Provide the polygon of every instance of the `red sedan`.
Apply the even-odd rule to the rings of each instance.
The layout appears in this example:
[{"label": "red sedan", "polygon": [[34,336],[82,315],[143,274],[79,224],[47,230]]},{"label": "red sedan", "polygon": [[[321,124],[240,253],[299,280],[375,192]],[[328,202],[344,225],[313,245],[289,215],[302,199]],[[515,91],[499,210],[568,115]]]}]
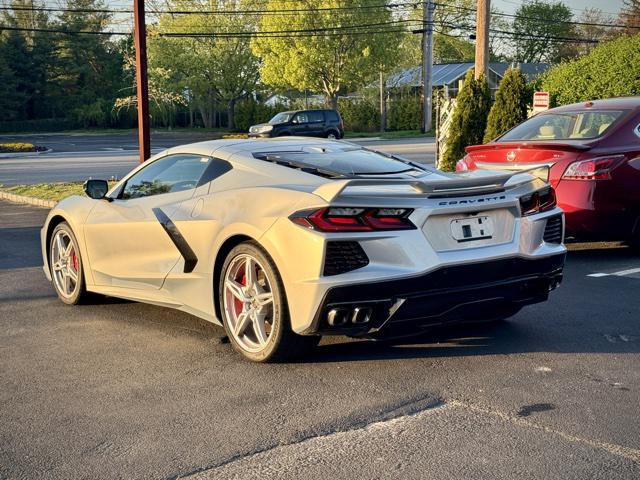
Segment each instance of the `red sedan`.
[{"label": "red sedan", "polygon": [[640,97],[629,97],[574,104],[552,109],[534,116],[487,144],[467,147],[465,157],[458,162],[455,170],[462,171],[477,169],[504,169],[515,170],[536,167],[549,167],[549,181],[555,189],[559,205],[566,213],[566,235],[571,238],[589,240],[629,240],[640,243]]}]

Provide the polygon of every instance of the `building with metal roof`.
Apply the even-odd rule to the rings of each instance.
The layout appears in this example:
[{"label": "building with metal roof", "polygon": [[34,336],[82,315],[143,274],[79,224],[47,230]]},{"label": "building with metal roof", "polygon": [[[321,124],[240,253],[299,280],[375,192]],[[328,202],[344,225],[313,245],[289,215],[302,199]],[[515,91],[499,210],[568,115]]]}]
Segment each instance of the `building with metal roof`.
[{"label": "building with metal roof", "polygon": [[[447,87],[449,94],[456,97],[459,86],[459,81],[463,79],[468,70],[474,67],[474,63],[470,62],[456,63],[433,64],[433,86],[440,88]],[[403,70],[392,75],[387,79],[386,83],[387,89],[406,88],[412,89],[422,87],[422,71],[421,67],[415,67]],[[489,65],[488,82],[491,90],[496,90],[500,81],[509,67],[514,64],[503,62],[491,62]],[[528,81],[532,80],[549,68],[549,64],[537,63],[521,63],[514,65],[520,68]]]}]

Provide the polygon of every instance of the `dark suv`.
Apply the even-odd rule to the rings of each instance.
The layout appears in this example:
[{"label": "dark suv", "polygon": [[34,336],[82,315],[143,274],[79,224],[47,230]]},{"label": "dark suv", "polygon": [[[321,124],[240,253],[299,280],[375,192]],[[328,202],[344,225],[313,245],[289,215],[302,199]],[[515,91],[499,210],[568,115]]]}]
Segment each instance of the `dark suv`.
[{"label": "dark suv", "polygon": [[249,137],[260,137],[264,138],[295,135],[296,136],[307,136],[331,138],[342,138],[344,134],[343,122],[339,114],[336,110],[303,110],[299,111],[293,111],[281,112],[274,116],[269,122],[257,125],[251,126],[249,130]]}]

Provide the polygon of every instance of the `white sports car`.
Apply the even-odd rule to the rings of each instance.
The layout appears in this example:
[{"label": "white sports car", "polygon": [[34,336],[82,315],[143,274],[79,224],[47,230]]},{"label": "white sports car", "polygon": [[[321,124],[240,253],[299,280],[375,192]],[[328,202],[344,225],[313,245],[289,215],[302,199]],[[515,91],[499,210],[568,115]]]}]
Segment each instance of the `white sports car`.
[{"label": "white sports car", "polygon": [[41,232],[44,271],[63,303],[82,303],[92,292],[175,308],[224,326],[234,348],[252,361],[283,360],[314,346],[322,335],[386,338],[417,333],[431,326],[454,321],[491,321],[507,318],[528,304],[544,301],[561,280],[565,254],[563,242],[564,221],[551,186],[531,173],[480,171],[449,175],[419,164],[340,141],[287,138],[264,140],[217,140],[171,148],[139,166],[108,191],[107,181],[89,180],[85,185],[86,197],[70,196],[52,209]]}]

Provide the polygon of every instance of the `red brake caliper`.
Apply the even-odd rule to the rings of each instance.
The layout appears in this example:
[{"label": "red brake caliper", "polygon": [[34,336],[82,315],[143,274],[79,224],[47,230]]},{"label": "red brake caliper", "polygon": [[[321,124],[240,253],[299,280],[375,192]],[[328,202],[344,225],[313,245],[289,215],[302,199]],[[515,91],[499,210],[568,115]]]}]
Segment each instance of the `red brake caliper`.
[{"label": "red brake caliper", "polygon": [[79,265],[78,264],[78,259],[75,250],[72,251],[71,260],[72,267],[77,273]]}]

